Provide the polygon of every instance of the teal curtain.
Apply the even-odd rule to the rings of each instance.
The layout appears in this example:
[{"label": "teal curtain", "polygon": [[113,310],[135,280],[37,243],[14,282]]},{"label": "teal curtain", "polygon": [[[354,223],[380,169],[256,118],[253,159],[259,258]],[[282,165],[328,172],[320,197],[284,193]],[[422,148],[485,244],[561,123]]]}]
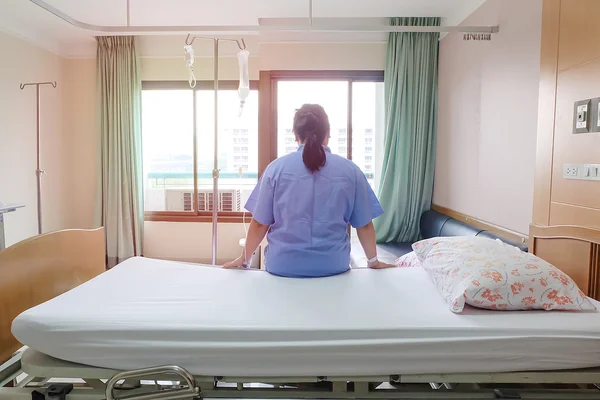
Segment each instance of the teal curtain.
[{"label": "teal curtain", "polygon": [[99,99],[99,110],[98,119],[101,142],[101,180],[101,205],[100,209],[101,223],[105,227],[107,259],[107,264],[109,268],[128,258],[142,254],[143,214],[143,194],[141,140],[141,83],[139,58],[136,49],[136,39],[130,36],[97,37],[97,79]]},{"label": "teal curtain", "polygon": [[[437,94],[439,33],[392,32],[389,36],[385,72],[385,105],[386,113],[383,168],[379,188],[379,198],[385,211],[384,215],[375,221],[378,242],[405,242],[417,240],[420,236],[419,223],[421,214],[431,207],[435,161],[435,141],[437,117]],[[440,18],[393,18],[391,24],[395,26],[440,26]]]}]

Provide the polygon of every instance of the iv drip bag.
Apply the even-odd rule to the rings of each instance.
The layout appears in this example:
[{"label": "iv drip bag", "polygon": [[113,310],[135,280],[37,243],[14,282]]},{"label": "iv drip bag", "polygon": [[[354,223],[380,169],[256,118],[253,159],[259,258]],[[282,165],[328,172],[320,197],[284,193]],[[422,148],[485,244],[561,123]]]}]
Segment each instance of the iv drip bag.
[{"label": "iv drip bag", "polygon": [[250,84],[249,80],[248,63],[249,53],[247,50],[243,50],[238,53],[238,56],[240,80],[239,83],[238,94],[240,101],[240,116],[245,102],[249,95],[250,91]]},{"label": "iv drip bag", "polygon": [[192,89],[196,86],[196,79],[194,73],[193,67],[194,61],[194,53],[193,48],[191,45],[187,45],[185,46],[184,47],[184,56],[187,69],[188,67],[189,75],[189,84]]}]

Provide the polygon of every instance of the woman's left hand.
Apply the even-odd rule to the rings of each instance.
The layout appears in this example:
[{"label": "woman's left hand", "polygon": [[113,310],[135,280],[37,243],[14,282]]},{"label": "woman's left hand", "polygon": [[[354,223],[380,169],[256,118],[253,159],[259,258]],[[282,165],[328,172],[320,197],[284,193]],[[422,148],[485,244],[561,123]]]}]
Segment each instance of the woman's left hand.
[{"label": "woman's left hand", "polygon": [[222,268],[229,269],[234,269],[239,268],[237,269],[242,269],[245,263],[244,262],[244,258],[241,256],[236,259],[223,265]]}]

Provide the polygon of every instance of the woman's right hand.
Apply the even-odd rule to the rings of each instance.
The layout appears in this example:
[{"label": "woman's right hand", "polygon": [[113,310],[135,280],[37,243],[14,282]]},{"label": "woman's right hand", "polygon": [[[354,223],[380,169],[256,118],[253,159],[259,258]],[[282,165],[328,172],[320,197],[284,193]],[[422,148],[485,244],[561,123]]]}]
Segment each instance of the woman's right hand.
[{"label": "woman's right hand", "polygon": [[385,263],[380,261],[377,261],[373,263],[368,265],[368,268],[375,269],[381,269],[396,268],[396,265],[392,264]]},{"label": "woman's right hand", "polygon": [[236,259],[223,265],[222,268],[229,269],[243,269],[243,268],[245,264],[244,258],[245,257],[241,256]]}]

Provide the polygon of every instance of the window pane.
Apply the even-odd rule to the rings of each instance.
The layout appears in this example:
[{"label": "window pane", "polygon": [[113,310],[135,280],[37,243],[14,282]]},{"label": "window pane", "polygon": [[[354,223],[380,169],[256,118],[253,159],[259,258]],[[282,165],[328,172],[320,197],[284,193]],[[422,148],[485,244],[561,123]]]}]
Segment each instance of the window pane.
[{"label": "window pane", "polygon": [[143,90],[142,95],[142,126],[143,148],[144,200],[144,207],[146,211],[192,211],[193,179],[193,96],[192,90]]},{"label": "window pane", "polygon": [[353,96],[352,103],[352,125],[353,129],[352,146],[352,159],[365,173],[372,187],[376,190],[379,183],[377,174],[381,169],[381,157],[383,153],[384,121],[384,108],[383,104],[384,100],[383,94],[384,90],[383,82],[353,82],[352,92]]},{"label": "window pane", "polygon": [[277,89],[278,151],[279,157],[297,150],[297,146],[292,130],[295,111],[306,103],[320,104],[325,110],[329,117],[331,128],[331,137],[329,143],[332,153],[347,157],[347,127],[348,81],[334,81],[330,82],[324,81],[279,81]]},{"label": "window pane", "polygon": [[[243,211],[244,205],[257,183],[258,169],[258,90],[252,90],[244,106],[241,116],[239,114],[239,98],[236,90],[220,90],[218,99],[219,103],[218,138],[218,164],[220,171],[219,188],[220,202],[220,211]],[[199,211],[212,211],[213,182],[212,178],[214,150],[214,91],[208,90],[201,90],[196,92],[197,110],[198,157],[198,175]]]}]

